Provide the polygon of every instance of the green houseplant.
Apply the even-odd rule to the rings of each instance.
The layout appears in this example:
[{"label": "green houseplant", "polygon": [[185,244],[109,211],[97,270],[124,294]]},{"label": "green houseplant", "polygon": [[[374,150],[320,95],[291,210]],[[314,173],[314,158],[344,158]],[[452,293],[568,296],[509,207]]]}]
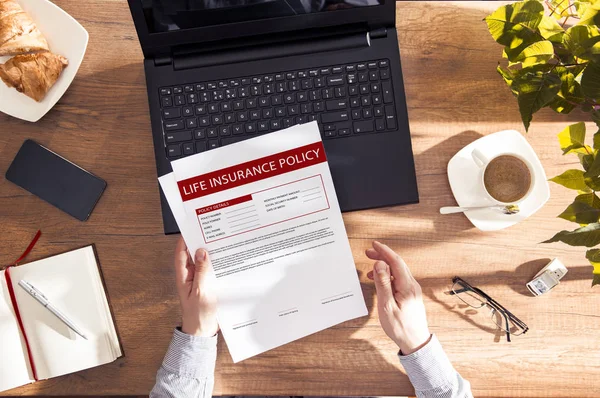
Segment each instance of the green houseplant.
[{"label": "green houseplant", "polygon": [[[516,97],[524,127],[528,130],[534,113],[545,107],[566,115],[576,109],[588,114],[588,119],[593,121],[600,127],[600,0],[529,0],[502,6],[484,19],[495,41],[504,46],[502,63],[498,65],[497,70]],[[594,134],[592,147],[585,144],[586,129],[584,122],[567,126],[558,136],[563,154],[576,154],[579,158],[583,169],[571,169],[550,180],[577,192],[575,199],[559,217],[579,224],[579,228],[572,231],[561,231],[544,243],[560,241],[573,246],[582,246],[590,248],[585,255],[593,266],[593,286],[600,283],[600,248],[593,248],[600,244],[600,199],[596,193],[600,188],[600,129]]]}]

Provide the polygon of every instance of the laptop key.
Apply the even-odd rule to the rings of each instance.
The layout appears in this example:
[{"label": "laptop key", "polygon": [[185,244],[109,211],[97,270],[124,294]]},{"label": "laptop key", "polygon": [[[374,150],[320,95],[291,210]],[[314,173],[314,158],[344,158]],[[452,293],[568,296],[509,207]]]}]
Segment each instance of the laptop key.
[{"label": "laptop key", "polygon": [[339,112],[335,112],[325,113],[321,115],[321,119],[322,123],[327,124],[342,121],[348,120],[349,119],[348,112],[346,111],[337,111]]},{"label": "laptop key", "polygon": [[390,73],[389,69],[384,69],[380,70],[380,77],[382,80],[389,79],[390,75]]},{"label": "laptop key", "polygon": [[243,134],[244,133],[243,129],[241,125],[233,125],[232,128],[232,133],[235,135]]},{"label": "laptop key", "polygon": [[330,130],[332,131],[325,131],[325,137],[330,138],[335,136],[336,135],[336,131],[334,130]]},{"label": "laptop key", "polygon": [[219,143],[218,140],[209,140],[208,143],[208,148],[209,150],[212,149],[219,147]]},{"label": "laptop key", "polygon": [[176,118],[181,117],[181,112],[180,108],[169,108],[171,109],[167,109],[163,110],[163,118],[166,119],[172,119]]},{"label": "laptop key", "polygon": [[174,87],[173,89],[173,93],[175,94],[179,94],[183,93],[183,91],[182,87],[178,86],[179,87]]},{"label": "laptop key", "polygon": [[162,98],[162,107],[169,107],[173,106],[172,98],[171,96],[167,96]]},{"label": "laptop key", "polygon": [[392,86],[390,81],[383,81],[381,85],[382,92],[383,96],[383,102],[387,104],[393,102],[393,99]]},{"label": "laptop key", "polygon": [[252,123],[247,123],[245,126],[245,131],[248,133],[254,133],[257,131],[257,127],[255,122],[250,122]]},{"label": "laptop key", "polygon": [[191,107],[185,106],[187,107],[183,107],[182,112],[183,110],[183,116],[187,117],[195,115],[194,114],[194,109]]},{"label": "laptop key", "polygon": [[197,119],[195,118],[189,118],[187,119],[186,120],[186,126],[189,130],[190,129],[198,127],[197,123]]},{"label": "laptop key", "polygon": [[206,138],[206,130],[204,129],[198,129],[200,130],[195,130],[194,134],[194,138],[197,140],[204,139]]},{"label": "laptop key", "polygon": [[184,128],[184,123],[182,119],[174,121],[166,122],[165,121],[164,126],[166,131],[180,130]]},{"label": "laptop key", "polygon": [[343,109],[347,108],[348,104],[348,101],[344,99],[345,100],[334,100],[326,101],[326,109],[329,110],[336,110]]},{"label": "laptop key", "polygon": [[221,136],[227,136],[231,134],[229,126],[221,126],[219,132]]},{"label": "laptop key", "polygon": [[186,98],[182,95],[175,95],[174,100],[175,105],[178,106],[184,105],[186,104],[185,99]]},{"label": "laptop key", "polygon": [[187,155],[191,155],[195,153],[194,148],[194,143],[186,143],[184,144],[183,145],[183,154],[187,156]]},{"label": "laptop key", "polygon": [[212,127],[207,129],[207,134],[208,138],[217,138],[218,136],[218,132],[216,128],[215,128]]},{"label": "laptop key", "polygon": [[199,153],[203,152],[207,150],[207,142],[205,141],[195,142],[196,146],[196,152]]},{"label": "laptop key", "polygon": [[349,129],[341,129],[339,130],[338,131],[338,135],[342,136],[351,134]]},{"label": "laptop key", "polygon": [[175,144],[177,145],[169,145],[167,148],[167,153],[169,157],[174,157],[181,156],[181,148],[179,144]]},{"label": "laptop key", "polygon": [[334,86],[343,85],[345,80],[343,76],[328,76],[327,79],[327,85],[330,86]]},{"label": "laptop key", "polygon": [[354,133],[361,133],[370,132],[374,131],[373,120],[367,120],[365,121],[357,121],[353,122],[353,129]]},{"label": "laptop key", "polygon": [[172,93],[172,92],[171,88],[161,88],[160,90],[160,94],[164,96],[165,95],[171,95]]},{"label": "laptop key", "polygon": [[170,132],[165,134],[165,138],[167,143],[174,143],[186,141],[191,141],[192,137],[191,131],[181,131],[177,132]]},{"label": "laptop key", "polygon": [[375,127],[377,131],[381,131],[385,130],[385,120],[383,119],[376,119],[375,122]]},{"label": "laptop key", "polygon": [[221,141],[222,145],[225,146],[234,143],[246,140],[247,139],[252,137],[226,137],[228,138],[223,138]]},{"label": "laptop key", "polygon": [[369,69],[377,69],[377,64],[378,66],[377,62],[370,62],[367,64]]},{"label": "laptop key", "polygon": [[388,105],[386,106],[385,107],[386,120],[387,128],[390,129],[395,129],[396,127],[396,120],[395,115],[394,108],[392,105]]}]

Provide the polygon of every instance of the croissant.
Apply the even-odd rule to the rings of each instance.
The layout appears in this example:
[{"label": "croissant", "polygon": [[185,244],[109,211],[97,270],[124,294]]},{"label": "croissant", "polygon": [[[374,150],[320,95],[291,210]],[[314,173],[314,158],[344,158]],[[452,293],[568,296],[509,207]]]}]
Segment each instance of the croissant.
[{"label": "croissant", "polygon": [[7,86],[12,87],[39,102],[44,98],[46,94],[55,83],[68,64],[68,60],[63,56],[54,54],[50,52],[18,55],[10,59],[5,63],[0,65],[0,77]]},{"label": "croissant", "polygon": [[16,55],[30,52],[49,51],[48,43],[33,21],[15,0],[0,0],[0,56],[11,55]]}]

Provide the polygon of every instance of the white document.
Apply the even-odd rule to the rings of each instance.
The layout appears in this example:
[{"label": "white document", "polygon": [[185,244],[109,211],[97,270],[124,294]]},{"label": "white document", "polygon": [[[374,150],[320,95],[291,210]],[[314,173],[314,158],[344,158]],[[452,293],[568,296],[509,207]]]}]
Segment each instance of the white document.
[{"label": "white document", "polygon": [[318,128],[315,121],[171,162],[174,172],[159,179],[164,192],[191,253],[205,247],[210,253],[217,281],[219,323],[233,360],[237,362],[345,321],[367,315],[366,308]]}]

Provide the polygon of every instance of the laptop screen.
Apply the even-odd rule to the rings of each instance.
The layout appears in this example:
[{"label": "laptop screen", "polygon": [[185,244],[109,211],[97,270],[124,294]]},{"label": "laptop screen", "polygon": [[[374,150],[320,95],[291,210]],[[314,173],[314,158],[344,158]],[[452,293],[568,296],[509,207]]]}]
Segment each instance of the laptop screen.
[{"label": "laptop screen", "polygon": [[158,33],[234,23],[314,13],[328,12],[359,7],[378,6],[383,4],[385,0],[140,0],[142,4],[147,25],[150,33]]}]

